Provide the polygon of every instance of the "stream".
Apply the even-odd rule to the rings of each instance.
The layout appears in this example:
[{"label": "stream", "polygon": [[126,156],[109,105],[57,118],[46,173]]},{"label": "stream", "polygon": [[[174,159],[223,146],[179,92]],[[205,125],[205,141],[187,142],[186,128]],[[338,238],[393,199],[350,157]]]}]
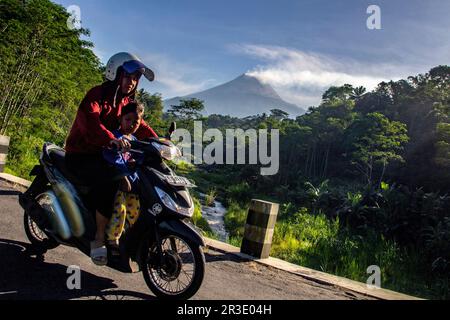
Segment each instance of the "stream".
[{"label": "stream", "polygon": [[228,234],[225,228],[224,217],[226,212],[226,208],[219,202],[215,200],[213,206],[204,206],[205,200],[206,195],[201,193],[200,192],[200,196],[202,205],[201,209],[203,217],[206,219],[212,231],[218,235],[220,241],[226,242],[228,238]]}]

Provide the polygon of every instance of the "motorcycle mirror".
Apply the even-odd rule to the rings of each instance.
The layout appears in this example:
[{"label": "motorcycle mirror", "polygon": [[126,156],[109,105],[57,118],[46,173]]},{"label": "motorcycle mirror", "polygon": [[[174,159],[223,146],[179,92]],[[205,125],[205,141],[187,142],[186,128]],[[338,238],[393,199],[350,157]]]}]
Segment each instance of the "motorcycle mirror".
[{"label": "motorcycle mirror", "polygon": [[171,137],[173,133],[176,129],[176,122],[172,122],[170,128],[169,127],[168,138],[170,138]]}]

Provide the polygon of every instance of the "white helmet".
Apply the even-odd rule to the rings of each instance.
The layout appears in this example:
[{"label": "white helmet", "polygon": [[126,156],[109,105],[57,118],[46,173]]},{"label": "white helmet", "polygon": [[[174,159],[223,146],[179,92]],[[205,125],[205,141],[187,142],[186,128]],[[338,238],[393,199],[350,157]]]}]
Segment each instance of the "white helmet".
[{"label": "white helmet", "polygon": [[141,69],[142,74],[150,81],[153,81],[155,77],[153,71],[149,68],[144,65],[138,57],[132,54],[126,52],[122,52],[114,55],[110,58],[106,66],[105,76],[107,80],[113,81],[116,79],[118,67],[122,67],[128,73],[133,73]]}]

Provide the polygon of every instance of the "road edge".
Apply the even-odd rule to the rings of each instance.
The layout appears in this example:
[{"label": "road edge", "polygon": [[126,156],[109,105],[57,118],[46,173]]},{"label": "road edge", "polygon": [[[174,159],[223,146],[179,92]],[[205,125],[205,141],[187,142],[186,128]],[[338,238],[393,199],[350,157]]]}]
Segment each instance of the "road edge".
[{"label": "road edge", "polygon": [[25,179],[17,177],[13,175],[1,172],[0,175],[0,180],[2,180],[28,188],[31,184],[31,181],[29,181]]},{"label": "road edge", "polygon": [[[277,258],[270,257],[266,259],[258,259],[240,252],[240,248],[231,245],[214,239],[205,238],[205,242],[207,247],[220,252],[233,255],[245,260],[252,261],[265,266],[281,270],[300,276],[308,280],[323,284],[334,286],[349,290],[374,298],[384,300],[425,300],[416,297],[385,289],[371,289],[366,284],[345,278],[329,274],[315,270],[290,263]],[[0,180],[1,180],[28,188],[31,184],[30,181],[5,173],[0,173]]]}]

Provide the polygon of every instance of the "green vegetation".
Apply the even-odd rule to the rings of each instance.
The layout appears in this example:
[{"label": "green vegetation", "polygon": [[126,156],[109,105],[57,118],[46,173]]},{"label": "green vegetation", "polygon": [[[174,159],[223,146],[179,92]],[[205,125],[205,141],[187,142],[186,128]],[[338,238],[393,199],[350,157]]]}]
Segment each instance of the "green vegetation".
[{"label": "green vegetation", "polygon": [[136,100],[144,105],[145,109],[144,118],[146,122],[151,124],[153,129],[157,132],[161,134],[167,134],[167,124],[162,120],[163,112],[163,104],[161,94],[157,93],[153,94],[148,93],[143,89],[139,89],[136,94]]},{"label": "green vegetation", "polygon": [[193,197],[194,204],[195,206],[194,213],[192,218],[192,222],[200,229],[201,229],[204,235],[211,238],[217,238],[217,237],[211,229],[208,223],[202,215],[201,208],[201,204],[199,200],[197,198]]},{"label": "green vegetation", "polygon": [[235,202],[231,202],[228,206],[226,215],[224,219],[226,229],[229,233],[231,238],[242,238],[244,234],[244,226],[246,221],[247,215],[248,207],[243,207],[239,204]]},{"label": "green vegetation", "polygon": [[44,140],[63,145],[81,99],[91,87],[102,82],[101,67],[99,60],[92,51],[93,44],[85,40],[81,40],[81,36],[89,36],[89,31],[85,29],[77,30],[68,30],[66,22],[69,15],[63,7],[46,0],[31,0],[27,1],[3,0],[0,10],[0,28],[1,32],[0,43],[0,90],[2,94],[0,101],[0,134],[11,135],[11,142],[8,159],[8,171],[20,176],[28,177],[28,173],[38,158]]},{"label": "green vegetation", "polygon": [[213,206],[215,202],[217,195],[217,191],[214,187],[207,192],[205,199],[205,202],[206,206]]},{"label": "green vegetation", "polygon": [[368,276],[365,269],[372,265],[377,265],[381,267],[382,281],[382,287],[394,290],[428,298],[448,298],[447,285],[442,285],[447,280],[444,275],[424,276],[425,270],[419,253],[413,248],[406,248],[401,246],[395,241],[387,239],[384,235],[372,229],[367,229],[364,235],[356,233],[349,228],[343,227],[339,217],[330,220],[325,214],[312,215],[306,208],[300,208],[297,212],[289,217],[278,222],[275,231],[271,255],[294,263],[359,281],[365,282]]},{"label": "green vegetation", "polygon": [[217,188],[219,197],[228,207],[225,223],[232,243],[240,246],[249,200],[254,197],[283,204],[276,228],[272,255],[310,267],[362,281],[367,279],[367,267],[375,264],[381,267],[383,287],[423,297],[448,298],[450,270],[449,242],[450,238],[450,179],[449,175],[450,115],[449,97],[450,87],[450,67],[438,66],[428,73],[395,82],[382,83],[372,92],[366,92],[364,88],[347,85],[331,88],[324,93],[322,103],[296,119],[289,119],[281,110],[273,109],[270,115],[265,114],[240,119],[212,114],[206,120],[206,128],[264,128],[280,130],[280,170],[276,176],[260,176],[258,165],[232,166],[205,166],[189,175],[201,182],[198,187]]}]

